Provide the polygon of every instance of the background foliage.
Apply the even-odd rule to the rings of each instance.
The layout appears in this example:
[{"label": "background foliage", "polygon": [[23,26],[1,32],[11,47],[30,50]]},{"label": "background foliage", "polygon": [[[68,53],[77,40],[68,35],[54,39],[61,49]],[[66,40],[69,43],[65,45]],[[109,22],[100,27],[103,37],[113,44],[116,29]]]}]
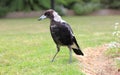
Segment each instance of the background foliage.
[{"label": "background foliage", "polygon": [[[120,0],[55,0],[55,7],[58,12],[62,15],[65,15],[66,9],[70,9],[74,10],[74,12],[78,15],[82,15],[90,13],[100,8],[109,8],[116,9],[120,9]],[[50,0],[0,0],[0,17],[5,15],[7,12],[16,11],[36,11],[45,10],[50,8]]]}]

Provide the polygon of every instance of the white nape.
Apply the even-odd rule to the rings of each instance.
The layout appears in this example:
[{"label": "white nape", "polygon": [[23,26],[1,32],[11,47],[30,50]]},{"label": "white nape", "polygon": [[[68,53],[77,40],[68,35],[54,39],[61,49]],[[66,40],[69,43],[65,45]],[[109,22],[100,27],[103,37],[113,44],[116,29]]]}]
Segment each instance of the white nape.
[{"label": "white nape", "polygon": [[66,21],[62,20],[61,16],[59,16],[57,12],[54,11],[53,13],[54,17],[54,20],[58,22],[64,22]]}]

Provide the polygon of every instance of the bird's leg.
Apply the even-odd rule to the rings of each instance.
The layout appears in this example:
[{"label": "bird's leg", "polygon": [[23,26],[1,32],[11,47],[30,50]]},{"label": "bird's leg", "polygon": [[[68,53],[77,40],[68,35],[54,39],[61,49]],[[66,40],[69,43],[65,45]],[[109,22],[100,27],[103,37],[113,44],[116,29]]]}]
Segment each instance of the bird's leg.
[{"label": "bird's leg", "polygon": [[57,44],[57,51],[54,56],[52,60],[52,62],[53,62],[56,56],[60,50],[60,48]]},{"label": "bird's leg", "polygon": [[72,49],[69,45],[68,47],[70,51],[69,54],[70,55],[69,62],[70,63],[72,63]]}]

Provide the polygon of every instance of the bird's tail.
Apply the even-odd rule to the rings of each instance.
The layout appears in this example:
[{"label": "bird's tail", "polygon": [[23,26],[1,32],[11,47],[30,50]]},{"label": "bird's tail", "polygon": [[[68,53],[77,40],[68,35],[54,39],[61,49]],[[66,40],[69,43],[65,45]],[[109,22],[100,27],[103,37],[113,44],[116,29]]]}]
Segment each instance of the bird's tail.
[{"label": "bird's tail", "polygon": [[74,52],[78,55],[84,55],[82,51],[79,49],[72,48]]},{"label": "bird's tail", "polygon": [[77,43],[76,39],[74,38],[76,37],[73,37],[73,41],[74,41],[72,45],[71,46],[71,47],[76,54],[79,55],[84,55],[79,46]]}]

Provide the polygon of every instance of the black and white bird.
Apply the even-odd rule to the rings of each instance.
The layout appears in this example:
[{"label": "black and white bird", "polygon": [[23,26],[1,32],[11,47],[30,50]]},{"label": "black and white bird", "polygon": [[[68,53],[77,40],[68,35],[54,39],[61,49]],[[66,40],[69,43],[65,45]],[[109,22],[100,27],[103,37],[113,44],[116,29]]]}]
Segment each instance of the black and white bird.
[{"label": "black and white bird", "polygon": [[57,51],[52,60],[52,62],[53,62],[56,56],[60,50],[60,47],[63,46],[67,46],[69,48],[70,54],[69,62],[71,63],[72,61],[72,50],[76,53],[74,54],[80,55],[84,55],[80,48],[78,44],[71,28],[67,22],[63,20],[62,20],[61,16],[59,16],[57,12],[51,9],[48,10],[44,12],[44,14],[37,20],[42,20],[46,18],[49,18],[51,22],[50,23],[50,29],[51,35],[55,43],[56,43]]}]

